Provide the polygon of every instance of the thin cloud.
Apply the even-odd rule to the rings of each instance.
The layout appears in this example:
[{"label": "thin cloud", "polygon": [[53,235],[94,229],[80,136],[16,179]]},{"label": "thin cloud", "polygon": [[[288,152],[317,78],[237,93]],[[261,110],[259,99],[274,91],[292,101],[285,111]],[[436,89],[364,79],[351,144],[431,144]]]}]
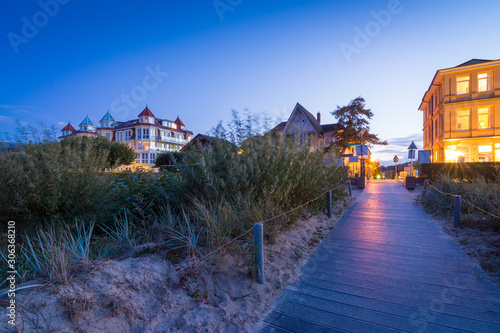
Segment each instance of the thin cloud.
[{"label": "thin cloud", "polygon": [[14,118],[6,116],[0,115],[0,123],[14,123]]}]

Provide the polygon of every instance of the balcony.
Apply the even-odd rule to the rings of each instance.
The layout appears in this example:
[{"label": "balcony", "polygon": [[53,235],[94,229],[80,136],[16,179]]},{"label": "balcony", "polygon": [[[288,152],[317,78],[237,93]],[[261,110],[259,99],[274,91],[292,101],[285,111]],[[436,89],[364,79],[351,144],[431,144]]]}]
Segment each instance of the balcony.
[{"label": "balcony", "polygon": [[161,142],[172,143],[180,144],[184,145],[188,143],[190,141],[185,139],[179,138],[169,137],[161,136],[163,137],[158,137],[157,141]]}]

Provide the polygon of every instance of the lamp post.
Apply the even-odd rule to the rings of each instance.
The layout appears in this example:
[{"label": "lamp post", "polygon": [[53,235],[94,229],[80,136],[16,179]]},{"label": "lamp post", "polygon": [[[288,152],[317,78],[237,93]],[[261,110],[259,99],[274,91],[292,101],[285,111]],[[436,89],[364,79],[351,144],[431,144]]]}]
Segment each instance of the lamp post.
[{"label": "lamp post", "polygon": [[413,174],[413,170],[412,172],[413,164],[413,158],[415,158],[415,150],[417,150],[418,149],[413,140],[412,142],[408,148],[409,152],[408,153],[408,158],[412,159],[411,160],[410,169],[410,178]]},{"label": "lamp post", "polygon": [[[361,167],[360,174],[361,178],[363,178],[364,179],[366,175],[365,168],[365,164],[366,162],[363,156],[363,136],[366,132],[366,129],[362,129],[359,134],[360,136],[360,144],[361,142],[360,150],[361,154],[360,159],[360,169]],[[364,183],[364,180],[363,181]]]},{"label": "lamp post", "polygon": [[397,179],[397,163],[399,160],[398,156],[396,154],[393,159],[393,160],[395,163],[395,179]]}]

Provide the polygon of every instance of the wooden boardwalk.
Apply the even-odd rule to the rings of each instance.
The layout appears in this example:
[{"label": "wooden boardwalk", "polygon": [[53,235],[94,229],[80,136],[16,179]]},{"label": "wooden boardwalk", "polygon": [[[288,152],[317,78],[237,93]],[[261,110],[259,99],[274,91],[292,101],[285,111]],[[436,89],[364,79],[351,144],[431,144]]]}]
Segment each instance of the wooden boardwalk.
[{"label": "wooden boardwalk", "polygon": [[500,332],[500,290],[476,263],[417,205],[403,186],[393,181],[371,181],[358,200],[321,244],[304,267],[298,283],[286,288],[273,305],[272,310],[266,318],[262,332],[470,332]]}]

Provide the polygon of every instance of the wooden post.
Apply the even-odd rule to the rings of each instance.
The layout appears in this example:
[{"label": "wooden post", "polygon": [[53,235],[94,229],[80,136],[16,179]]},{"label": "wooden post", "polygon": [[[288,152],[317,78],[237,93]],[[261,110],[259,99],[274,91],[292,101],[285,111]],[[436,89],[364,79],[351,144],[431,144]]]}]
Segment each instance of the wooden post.
[{"label": "wooden post", "polygon": [[332,193],[333,192],[329,191],[327,193],[327,201],[328,217],[331,218],[332,218]]},{"label": "wooden post", "polygon": [[256,223],[254,226],[254,245],[255,257],[256,263],[255,261],[256,273],[256,282],[260,284],[264,284],[264,265],[263,242],[263,223]]},{"label": "wooden post", "polygon": [[455,195],[454,200],[454,226],[455,228],[459,227],[461,218],[461,196],[457,195]]},{"label": "wooden post", "polygon": [[348,180],[348,192],[349,196],[353,196],[352,195],[351,181],[349,178]]}]

